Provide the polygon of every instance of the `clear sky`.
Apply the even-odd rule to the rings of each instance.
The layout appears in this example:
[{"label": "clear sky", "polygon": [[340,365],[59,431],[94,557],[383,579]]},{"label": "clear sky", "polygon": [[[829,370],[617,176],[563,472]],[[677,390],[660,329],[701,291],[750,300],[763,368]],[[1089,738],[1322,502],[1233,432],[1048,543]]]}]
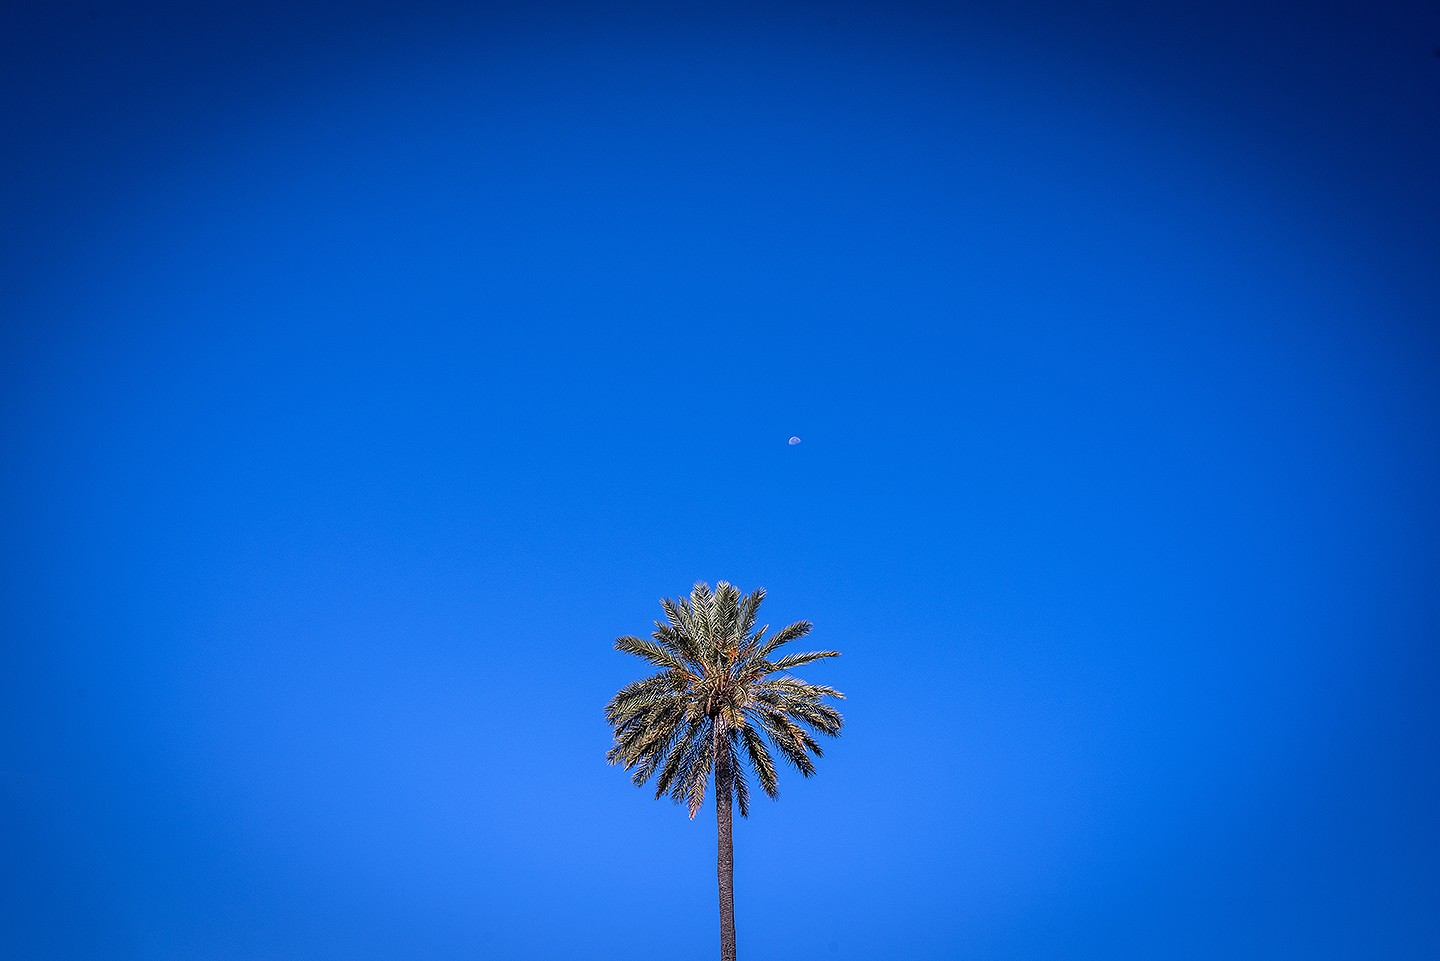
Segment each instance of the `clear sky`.
[{"label": "clear sky", "polygon": [[813,644],[845,652],[802,673],[846,691],[847,728],[808,781],[791,772],[736,830],[737,925],[744,960],[1440,958],[1440,654],[1440,7],[1420,2],[842,4],[173,4],[11,0],[0,11],[0,952],[17,960],[709,959],[717,950],[714,820],[653,799],[606,763],[605,700],[644,666],[610,649],[698,579],[768,588],[767,621],[814,620]]}]

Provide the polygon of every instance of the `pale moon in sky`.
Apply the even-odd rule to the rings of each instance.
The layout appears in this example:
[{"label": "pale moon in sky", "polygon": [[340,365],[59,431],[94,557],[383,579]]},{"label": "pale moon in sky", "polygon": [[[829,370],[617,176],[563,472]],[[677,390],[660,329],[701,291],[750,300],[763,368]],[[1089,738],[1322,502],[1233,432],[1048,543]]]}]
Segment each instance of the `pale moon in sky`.
[{"label": "pale moon in sky", "polygon": [[791,436],[788,440],[788,445],[792,446],[797,445],[801,443],[801,439],[797,436]]}]

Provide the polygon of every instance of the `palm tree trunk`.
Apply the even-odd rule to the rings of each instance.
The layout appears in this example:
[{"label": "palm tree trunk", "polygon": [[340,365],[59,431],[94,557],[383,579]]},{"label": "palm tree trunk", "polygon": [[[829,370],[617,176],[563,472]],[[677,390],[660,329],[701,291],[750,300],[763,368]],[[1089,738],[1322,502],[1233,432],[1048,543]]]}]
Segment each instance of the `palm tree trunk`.
[{"label": "palm tree trunk", "polygon": [[732,788],[728,746],[720,726],[716,724],[714,737],[715,777],[716,785],[715,796],[718,842],[717,869],[719,893],[721,961],[736,961],[736,940],[734,920],[733,883]]}]

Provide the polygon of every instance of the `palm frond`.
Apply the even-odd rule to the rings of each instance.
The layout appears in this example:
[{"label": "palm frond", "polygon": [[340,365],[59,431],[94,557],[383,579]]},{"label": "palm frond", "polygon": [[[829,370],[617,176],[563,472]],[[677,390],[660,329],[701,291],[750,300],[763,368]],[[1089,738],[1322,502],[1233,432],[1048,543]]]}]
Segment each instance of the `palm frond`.
[{"label": "palm frond", "polygon": [[672,746],[680,735],[682,728],[679,723],[675,723],[659,734],[641,754],[642,760],[636,767],[632,776],[632,783],[638,787],[646,783],[672,751]]},{"label": "palm frond", "polygon": [[657,781],[655,797],[657,800],[673,787],[677,775],[682,775],[687,758],[694,754],[696,738],[708,737],[708,718],[698,718],[687,723],[686,730],[672,748],[668,759]]},{"label": "palm frond", "polygon": [[688,806],[689,816],[692,820],[703,804],[710,773],[714,763],[714,739],[713,734],[702,739],[697,739],[695,752],[692,757],[688,758],[683,770],[684,782],[677,780],[672,796],[683,788]]},{"label": "palm frond", "polygon": [[615,639],[614,649],[640,657],[659,667],[679,670],[683,669],[683,664],[673,653],[660,644],[633,636],[626,635]]},{"label": "palm frond", "polygon": [[778,798],[778,776],[773,761],[762,737],[753,725],[747,723],[740,731],[750,763],[762,788],[771,799]]},{"label": "palm frond", "polygon": [[833,708],[820,703],[804,702],[793,705],[787,712],[788,716],[818,732],[830,737],[837,737],[843,725],[843,716]]},{"label": "palm frond", "polygon": [[745,641],[753,640],[751,636],[758,614],[759,609],[765,596],[764,588],[758,588],[745,596],[740,606],[737,622],[737,634]]},{"label": "palm frond", "polygon": [[731,789],[742,817],[749,818],[749,788],[744,766],[740,762],[740,756],[737,733],[732,730],[728,734],[725,748],[728,754],[727,761],[731,783]]},{"label": "palm frond", "polygon": [[707,583],[697,582],[692,588],[689,605],[697,628],[697,639],[701,641],[702,647],[708,655],[713,651],[714,643],[713,620],[714,596]]},{"label": "palm frond", "polygon": [[820,660],[840,656],[838,651],[813,651],[788,654],[770,663],[771,672],[787,671],[800,666]]},{"label": "palm frond", "polygon": [[764,711],[758,712],[763,730],[784,758],[805,777],[812,776],[815,770],[814,765],[807,752],[809,745],[806,740],[813,742],[798,725],[779,712]]},{"label": "palm frond", "polygon": [[757,651],[757,656],[761,658],[768,658],[768,655],[781,646],[805,636],[811,631],[813,625],[808,621],[802,620],[788,625],[769,638]]},{"label": "palm frond", "polygon": [[672,671],[666,671],[632,683],[621,689],[606,706],[606,719],[614,726],[619,726],[632,717],[640,710],[661,700],[676,696],[684,687],[683,676]]},{"label": "palm frond", "polygon": [[841,692],[828,686],[813,684],[794,677],[770,677],[751,685],[754,692],[773,692],[780,695],[802,697],[809,699],[817,699],[821,697],[831,697],[843,700],[846,696]]},{"label": "palm frond", "polygon": [[662,600],[662,605],[672,626],[684,639],[691,650],[691,660],[702,661],[704,625],[686,598],[677,600]]},{"label": "palm frond", "polygon": [[717,583],[713,604],[712,626],[716,648],[734,658],[734,650],[738,649],[741,639],[737,631],[740,612],[740,593],[734,586],[723,580]]},{"label": "palm frond", "polygon": [[662,624],[657,621],[651,636],[654,640],[672,654],[689,668],[698,667],[700,660],[694,639],[688,632],[668,624]]},{"label": "palm frond", "polygon": [[665,745],[672,739],[679,724],[684,717],[685,704],[677,699],[669,702],[662,702],[647,708],[624,726],[616,731],[616,743],[607,754],[607,760],[612,764],[621,763],[628,771],[645,760],[654,752],[663,750]]}]

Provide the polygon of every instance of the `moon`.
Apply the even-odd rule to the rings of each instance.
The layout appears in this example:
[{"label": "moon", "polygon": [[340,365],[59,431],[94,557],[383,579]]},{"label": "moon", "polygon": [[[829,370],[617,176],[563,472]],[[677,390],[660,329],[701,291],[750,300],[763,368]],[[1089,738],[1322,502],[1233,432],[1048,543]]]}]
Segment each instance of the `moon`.
[{"label": "moon", "polygon": [[796,436],[791,436],[787,442],[788,445],[793,446],[800,444],[802,442],[800,437]]}]

